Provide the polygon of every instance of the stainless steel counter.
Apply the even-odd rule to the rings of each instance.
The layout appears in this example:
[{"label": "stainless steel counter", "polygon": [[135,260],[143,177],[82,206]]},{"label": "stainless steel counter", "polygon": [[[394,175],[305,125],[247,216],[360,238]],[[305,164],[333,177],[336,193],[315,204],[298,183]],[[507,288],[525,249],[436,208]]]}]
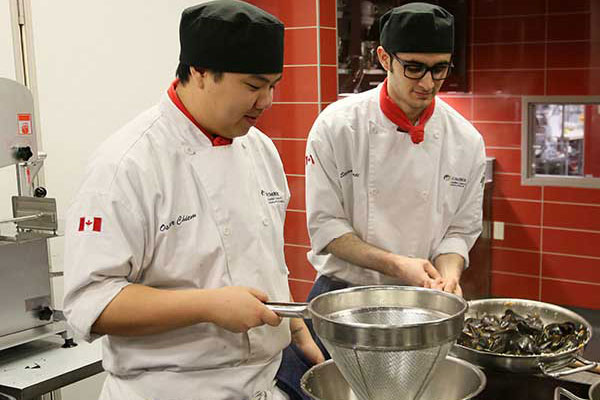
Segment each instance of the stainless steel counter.
[{"label": "stainless steel counter", "polygon": [[0,352],[0,399],[6,394],[20,400],[34,399],[40,396],[103,371],[101,341],[99,340],[91,344],[79,341],[78,346],[70,348],[62,348],[64,341],[59,337],[55,336],[39,340],[11,348]]}]

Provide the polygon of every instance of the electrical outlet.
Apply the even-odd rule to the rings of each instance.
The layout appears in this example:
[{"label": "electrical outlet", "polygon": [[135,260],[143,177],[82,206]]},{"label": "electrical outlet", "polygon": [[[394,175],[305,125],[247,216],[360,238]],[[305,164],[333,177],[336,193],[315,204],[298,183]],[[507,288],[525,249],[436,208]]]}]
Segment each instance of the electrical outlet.
[{"label": "electrical outlet", "polygon": [[494,221],[493,224],[493,239],[496,240],[504,240],[504,222]]}]

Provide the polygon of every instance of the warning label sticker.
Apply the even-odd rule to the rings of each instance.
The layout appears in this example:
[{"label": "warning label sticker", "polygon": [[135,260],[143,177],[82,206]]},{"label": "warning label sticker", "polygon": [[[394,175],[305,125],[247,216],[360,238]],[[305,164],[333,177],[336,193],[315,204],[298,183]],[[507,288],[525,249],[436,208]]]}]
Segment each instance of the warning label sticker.
[{"label": "warning label sticker", "polygon": [[17,113],[19,134],[22,135],[31,135],[32,133],[31,120],[31,114],[18,114]]}]

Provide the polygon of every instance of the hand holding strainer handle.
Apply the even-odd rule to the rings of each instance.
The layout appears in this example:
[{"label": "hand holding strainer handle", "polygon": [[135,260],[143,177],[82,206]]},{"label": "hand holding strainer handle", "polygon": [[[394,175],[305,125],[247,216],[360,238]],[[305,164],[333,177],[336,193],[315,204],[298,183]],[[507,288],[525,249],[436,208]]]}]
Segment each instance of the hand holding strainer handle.
[{"label": "hand holding strainer handle", "polygon": [[310,313],[308,310],[308,303],[282,302],[265,302],[265,306],[274,312],[281,317],[297,318],[310,319],[311,317]]}]

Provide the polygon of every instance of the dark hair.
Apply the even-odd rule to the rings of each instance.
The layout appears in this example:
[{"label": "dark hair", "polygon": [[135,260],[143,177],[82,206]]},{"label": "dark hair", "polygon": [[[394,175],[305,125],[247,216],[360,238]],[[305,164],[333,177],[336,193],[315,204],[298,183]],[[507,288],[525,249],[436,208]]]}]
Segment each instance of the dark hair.
[{"label": "dark hair", "polygon": [[215,71],[208,69],[200,67],[195,66],[191,66],[183,63],[179,63],[176,72],[176,76],[182,84],[186,84],[189,80],[190,76],[190,68],[194,68],[198,70],[202,69],[212,74],[214,82],[219,82],[223,77],[224,72],[220,71]]}]

